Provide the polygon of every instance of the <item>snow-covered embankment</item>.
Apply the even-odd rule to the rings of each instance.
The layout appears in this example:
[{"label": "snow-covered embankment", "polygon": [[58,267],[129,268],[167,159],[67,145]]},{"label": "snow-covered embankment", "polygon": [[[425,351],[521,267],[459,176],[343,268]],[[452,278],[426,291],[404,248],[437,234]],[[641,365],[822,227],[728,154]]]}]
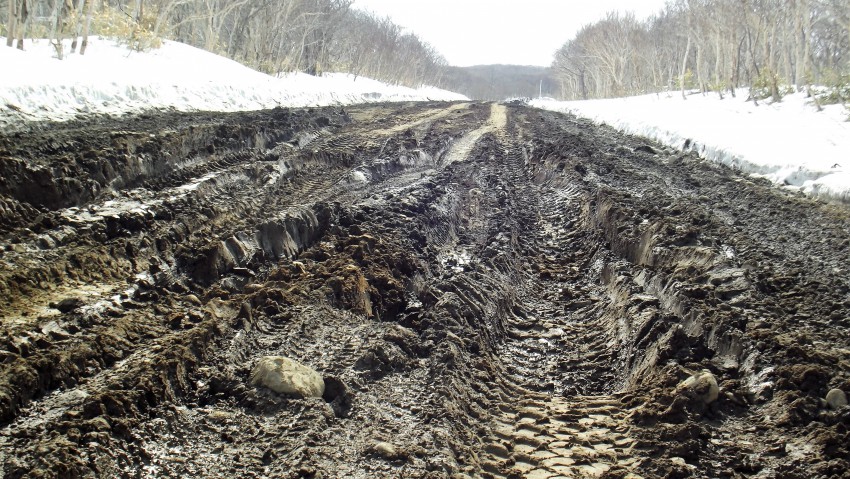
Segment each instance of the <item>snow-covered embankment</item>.
[{"label": "snow-covered embankment", "polygon": [[[65,59],[57,60],[53,46],[46,40],[25,42],[26,51],[0,46],[0,128],[14,121],[67,120],[84,114],[118,114],[156,109],[173,109],[181,111],[241,111],[278,107],[295,107],[361,103],[381,101],[467,100],[463,95],[429,87],[415,89],[385,84],[371,79],[343,74],[327,74],[320,78],[302,74],[290,74],[277,78],[258,72],[226,58],[178,42],[164,41],[161,48],[145,52],[135,52],[110,40],[92,37],[86,55],[68,54],[71,42],[67,41]],[[5,45],[5,38],[0,37],[0,45]]]},{"label": "snow-covered embankment", "polygon": [[684,100],[680,94],[663,94],[614,99],[564,102],[548,100],[532,100],[531,105],[542,108],[573,113],[636,135],[645,136],[676,148],[692,149],[707,158],[771,180],[788,188],[797,189],[813,196],[850,202],[850,124],[847,111],[842,105],[828,105],[819,113],[802,92],[788,95],[779,103],[759,102],[758,106],[747,99],[747,90],[740,90],[735,98],[727,95],[722,101],[717,94],[691,94]]}]

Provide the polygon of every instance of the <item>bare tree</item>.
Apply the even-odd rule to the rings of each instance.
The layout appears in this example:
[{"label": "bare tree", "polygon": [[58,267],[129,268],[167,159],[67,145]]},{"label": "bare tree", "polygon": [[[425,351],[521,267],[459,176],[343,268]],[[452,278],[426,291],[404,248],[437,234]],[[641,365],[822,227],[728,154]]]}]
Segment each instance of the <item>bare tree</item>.
[{"label": "bare tree", "polygon": [[71,50],[71,54],[76,52],[78,45],[78,39],[81,34],[83,26],[85,9],[87,2],[86,0],[78,0],[76,8],[74,11],[74,30],[72,35]]},{"label": "bare tree", "polygon": [[[27,25],[29,21],[29,0],[20,0],[16,9],[16,28],[17,42],[16,47],[20,50],[24,50],[24,38]],[[19,0],[11,0],[15,2]]]},{"label": "bare tree", "polygon": [[7,34],[6,43],[7,47],[12,47],[14,42],[16,27],[16,22],[17,18],[16,13],[16,8],[17,0],[8,0],[7,11]]},{"label": "bare tree", "polygon": [[72,37],[71,52],[86,53],[89,33],[104,34],[97,30],[92,33],[94,12],[101,12],[103,18],[120,24],[121,37],[135,48],[148,48],[150,39],[165,38],[179,41],[225,55],[268,73],[299,71],[319,75],[326,71],[348,71],[386,81],[414,86],[427,82],[438,82],[447,63],[431,46],[412,34],[406,34],[392,22],[351,8],[352,0],[9,0],[7,26],[10,32],[7,44],[18,38],[18,47],[22,48],[28,19],[35,10],[39,18],[48,18],[48,36],[59,56],[63,56],[62,37]]},{"label": "bare tree", "polygon": [[53,0],[53,9],[51,15],[51,29],[48,37],[56,53],[58,59],[62,60],[64,56],[64,49],[62,39],[62,19],[64,12],[65,0]]},{"label": "bare tree", "polygon": [[843,78],[850,73],[850,3],[846,0],[677,0],[667,4],[664,10],[644,22],[633,22],[627,17],[608,16],[583,28],[556,53],[553,64],[561,82],[564,95],[570,98],[598,97],[656,91],[665,80],[669,92],[677,79],[683,98],[692,76],[702,93],[714,89],[722,96],[725,89],[735,95],[735,88],[743,85],[756,86],[756,96],[770,96],[779,102],[785,89],[795,84],[799,90],[809,83]]},{"label": "bare tree", "polygon": [[88,39],[92,17],[93,11],[98,0],[87,0],[85,8],[85,18],[82,30],[82,39],[80,49],[80,55],[84,55],[87,49],[88,43]]}]

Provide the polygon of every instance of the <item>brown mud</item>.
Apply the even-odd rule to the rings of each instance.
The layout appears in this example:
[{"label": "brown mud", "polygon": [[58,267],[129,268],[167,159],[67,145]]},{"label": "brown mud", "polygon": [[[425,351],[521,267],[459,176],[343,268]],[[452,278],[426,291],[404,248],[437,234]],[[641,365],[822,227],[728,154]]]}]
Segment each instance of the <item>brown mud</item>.
[{"label": "brown mud", "polygon": [[[827,391],[850,388],[850,209],[794,195],[700,159],[569,116],[516,105],[418,103],[221,114],[163,114],[34,126],[0,135],[0,472],[2,477],[487,478],[629,477],[816,478],[849,477],[850,408],[826,405]],[[324,397],[298,400],[251,384],[251,367],[268,354],[287,356],[316,369],[325,380]],[[704,369],[717,381],[716,396],[680,384]]]}]

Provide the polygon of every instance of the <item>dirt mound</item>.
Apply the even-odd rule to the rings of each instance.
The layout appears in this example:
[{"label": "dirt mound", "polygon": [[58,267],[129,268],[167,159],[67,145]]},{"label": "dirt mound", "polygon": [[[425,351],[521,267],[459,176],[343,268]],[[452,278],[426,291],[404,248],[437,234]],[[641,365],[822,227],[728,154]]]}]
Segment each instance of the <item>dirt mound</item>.
[{"label": "dirt mound", "polygon": [[[530,477],[843,477],[848,469],[850,411],[834,390],[850,393],[850,282],[846,271],[850,250],[849,209],[791,195],[711,163],[571,117],[516,105],[419,103],[226,114],[178,114],[44,126],[0,137],[0,446],[0,475],[7,477]],[[268,356],[289,358],[322,376],[323,396],[300,398],[251,383],[253,365]]]}]

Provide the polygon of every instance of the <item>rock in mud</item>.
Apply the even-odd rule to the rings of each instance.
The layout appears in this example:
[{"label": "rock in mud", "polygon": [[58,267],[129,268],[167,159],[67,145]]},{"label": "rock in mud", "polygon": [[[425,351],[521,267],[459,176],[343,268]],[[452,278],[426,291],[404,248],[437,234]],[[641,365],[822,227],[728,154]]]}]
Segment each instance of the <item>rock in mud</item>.
[{"label": "rock in mud", "polygon": [[695,373],[678,385],[677,390],[681,393],[701,402],[706,405],[710,404],[717,400],[719,395],[719,387],[715,376],[709,370],[704,370]]},{"label": "rock in mud", "polygon": [[67,313],[72,311],[84,305],[85,304],[81,299],[77,298],[67,298],[62,300],[57,303],[50,303],[49,305],[50,307],[58,310],[63,313]]},{"label": "rock in mud", "polygon": [[313,369],[289,358],[280,356],[267,356],[260,359],[253,369],[251,376],[251,384],[255,386],[263,386],[276,392],[302,398],[313,397],[322,397],[325,386],[322,376]]},{"label": "rock in mud", "polygon": [[405,454],[397,448],[394,444],[388,442],[380,441],[372,445],[371,452],[379,457],[390,461],[404,458]]},{"label": "rock in mud", "polygon": [[848,401],[845,393],[840,389],[831,389],[827,394],[825,398],[828,407],[833,410],[836,410],[848,404]]}]

